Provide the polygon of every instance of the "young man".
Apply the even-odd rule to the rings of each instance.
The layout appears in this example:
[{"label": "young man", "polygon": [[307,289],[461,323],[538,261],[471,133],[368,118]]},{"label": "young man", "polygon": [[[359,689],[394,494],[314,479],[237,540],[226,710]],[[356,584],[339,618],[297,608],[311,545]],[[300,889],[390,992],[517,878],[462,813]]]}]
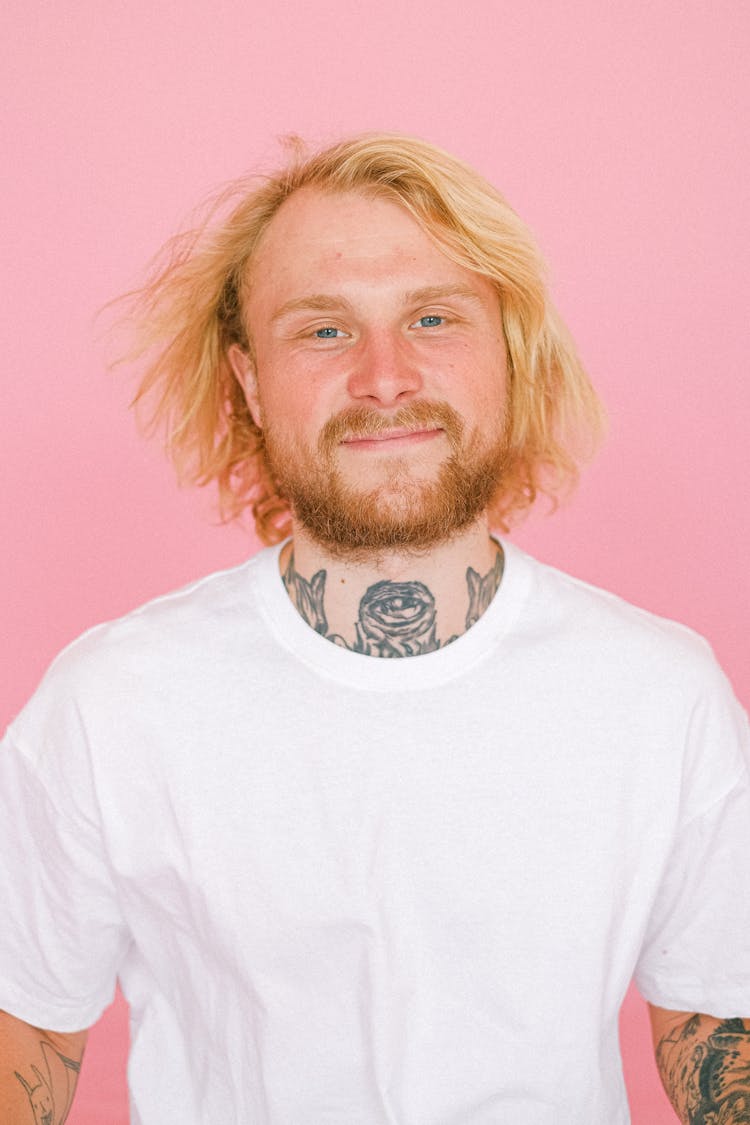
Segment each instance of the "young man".
[{"label": "young man", "polygon": [[268,548],[242,567],[210,577],[87,634],[62,654],[8,733],[0,756],[4,810],[0,823],[6,921],[0,944],[3,1122],[64,1121],[89,1026],[108,1003],[118,977],[132,1010],[132,1120],[142,1125],[388,1125],[622,1125],[629,1120],[618,1049],[617,1012],[633,974],[651,1007],[659,1071],[682,1122],[750,1122],[750,816],[746,721],[706,644],[693,634],[537,563],[494,533],[543,491],[553,493],[576,475],[572,435],[597,428],[598,404],[544,289],[536,250],[517,216],[475,172],[421,141],[374,135],[336,145],[245,191],[230,216],[187,238],[142,296],[143,344],[155,348],[141,393],[157,393],[175,453],[200,481],[217,480],[228,513],[250,508]]}]

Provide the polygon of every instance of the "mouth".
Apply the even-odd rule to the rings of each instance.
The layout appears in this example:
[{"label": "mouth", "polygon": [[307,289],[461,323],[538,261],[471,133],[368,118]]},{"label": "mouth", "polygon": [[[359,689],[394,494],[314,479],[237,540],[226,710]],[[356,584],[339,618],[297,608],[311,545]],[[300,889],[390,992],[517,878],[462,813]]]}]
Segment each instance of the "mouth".
[{"label": "mouth", "polygon": [[442,428],[431,428],[418,429],[396,428],[362,436],[355,435],[342,440],[341,445],[347,448],[360,451],[375,450],[382,451],[401,448],[424,443],[432,440],[444,432]]}]

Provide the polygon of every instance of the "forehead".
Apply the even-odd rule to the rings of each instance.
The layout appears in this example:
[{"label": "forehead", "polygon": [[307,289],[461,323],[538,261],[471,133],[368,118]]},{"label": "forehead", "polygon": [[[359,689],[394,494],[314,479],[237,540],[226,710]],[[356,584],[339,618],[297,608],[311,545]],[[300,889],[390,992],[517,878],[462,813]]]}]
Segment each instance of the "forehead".
[{"label": "forehead", "polygon": [[330,192],[312,188],[298,190],[283,203],[263,234],[250,267],[250,292],[260,297],[297,287],[344,284],[375,285],[400,278],[426,284],[471,279],[480,286],[487,281],[452,261],[403,206],[393,200],[364,192]]}]

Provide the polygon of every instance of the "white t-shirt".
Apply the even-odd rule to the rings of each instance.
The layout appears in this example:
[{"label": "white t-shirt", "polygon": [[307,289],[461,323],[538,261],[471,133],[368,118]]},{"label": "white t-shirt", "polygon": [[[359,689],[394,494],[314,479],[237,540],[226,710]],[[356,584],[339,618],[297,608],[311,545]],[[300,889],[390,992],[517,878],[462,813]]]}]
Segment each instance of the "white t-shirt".
[{"label": "white t-shirt", "polygon": [[57,658],[31,702],[10,727],[0,757],[3,928],[0,937],[0,1006],[38,1026],[68,1031],[92,1024],[110,1001],[117,977],[132,1009],[131,1099],[134,1125],[621,1125],[629,1120],[618,1047],[618,1010],[633,973],[645,998],[661,1006],[728,1017],[750,1015],[750,818],[746,720],[704,640],[547,567],[506,543],[506,569],[499,593],[478,623],[451,645],[430,654],[392,661],[349,652],[320,637],[296,614],[279,577],[277,547],[88,633]]}]

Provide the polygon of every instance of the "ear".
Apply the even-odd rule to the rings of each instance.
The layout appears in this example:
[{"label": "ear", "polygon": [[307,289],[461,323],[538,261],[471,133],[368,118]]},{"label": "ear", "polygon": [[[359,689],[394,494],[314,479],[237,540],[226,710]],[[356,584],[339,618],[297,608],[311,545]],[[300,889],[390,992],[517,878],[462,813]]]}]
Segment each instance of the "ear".
[{"label": "ear", "polygon": [[232,344],[227,350],[227,358],[234,374],[243,391],[246,400],[253,420],[258,427],[262,430],[262,421],[255,364],[250,356],[237,344]]}]

